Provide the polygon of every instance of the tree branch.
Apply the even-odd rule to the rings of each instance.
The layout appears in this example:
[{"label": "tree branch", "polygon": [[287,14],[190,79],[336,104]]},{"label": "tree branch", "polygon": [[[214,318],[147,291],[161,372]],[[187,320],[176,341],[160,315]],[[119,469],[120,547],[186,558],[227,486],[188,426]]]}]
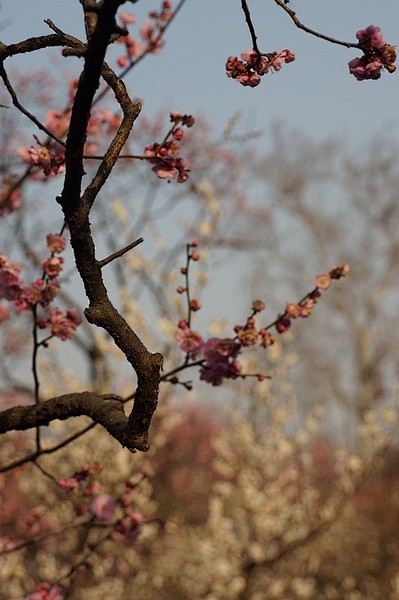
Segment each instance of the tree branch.
[{"label": "tree branch", "polygon": [[[96,423],[101,425],[124,446],[126,445],[124,434],[128,421],[124,411],[124,401],[121,397],[111,394],[99,394],[92,392],[83,392],[62,395],[34,405],[12,407],[0,413],[0,434],[15,430],[26,430],[42,426],[48,426],[53,420],[65,420],[71,417],[85,416],[89,417]],[[128,448],[133,452],[134,446]]]},{"label": "tree branch", "polygon": [[277,5],[281,7],[284,11],[288,13],[293,22],[295,23],[296,27],[314,36],[334,44],[342,45],[348,48],[359,48],[359,45],[356,43],[350,43],[343,41],[337,39],[323,34],[306,26],[296,17],[296,13],[282,0],[274,0]]},{"label": "tree branch", "polygon": [[[161,354],[149,352],[138,336],[110,302],[101,274],[101,263],[95,258],[95,247],[90,228],[89,214],[96,197],[108,178],[128,137],[141,108],[140,104],[131,102],[123,83],[104,62],[105,54],[113,34],[120,32],[115,20],[116,11],[125,0],[103,0],[98,5],[87,45],[69,35],[64,34],[50,22],[47,23],[57,34],[40,38],[33,38],[12,46],[0,45],[0,60],[12,55],[35,50],[52,45],[59,45],[82,50],[84,65],[79,81],[72,110],[69,130],[65,147],[65,179],[61,196],[57,199],[61,206],[70,231],[71,241],[77,267],[84,285],[89,304],[85,312],[88,321],[105,329],[125,355],[137,374],[137,387],[133,409],[129,419],[120,421],[117,431],[113,426],[110,431],[122,444],[130,449],[148,450],[148,430],[157,404],[163,359]],[[113,90],[124,114],[122,122],[92,181],[82,195],[82,181],[84,173],[83,152],[87,134],[87,128],[94,96],[99,85],[101,75]]]}]

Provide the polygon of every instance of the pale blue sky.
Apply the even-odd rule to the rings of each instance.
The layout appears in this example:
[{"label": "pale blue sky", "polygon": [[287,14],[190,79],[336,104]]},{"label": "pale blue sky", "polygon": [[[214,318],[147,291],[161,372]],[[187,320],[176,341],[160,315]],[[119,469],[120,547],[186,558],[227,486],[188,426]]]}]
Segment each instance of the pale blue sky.
[{"label": "pale blue sky", "polygon": [[[348,72],[347,64],[359,51],[330,44],[298,30],[286,14],[271,0],[250,0],[249,4],[255,24],[261,51],[269,51],[290,48],[297,54],[297,61],[283,67],[282,72],[267,76],[259,87],[254,89],[244,88],[224,75],[225,59],[232,54],[238,54],[252,45],[242,12],[240,0],[188,0],[168,33],[166,46],[160,55],[145,61],[129,76],[128,83],[132,93],[144,99],[146,111],[174,108],[195,114],[202,110],[215,126],[222,128],[227,118],[237,111],[242,111],[244,126],[266,130],[273,121],[281,120],[319,138],[336,133],[357,141],[365,141],[369,135],[383,128],[391,130],[397,122],[397,106],[399,87],[398,74],[391,75],[385,72],[379,81],[357,82]],[[399,0],[334,0],[291,0],[290,6],[296,10],[298,18],[310,27],[346,41],[355,41],[355,31],[371,24],[380,26],[388,43],[396,44],[399,40]],[[15,42],[25,37],[50,33],[43,20],[49,18],[66,31],[79,36],[82,32],[80,3],[75,0],[2,0],[1,22],[6,25],[0,33],[0,38],[6,43]],[[140,23],[144,20],[147,11],[160,5],[161,1],[143,1],[132,4],[124,6],[136,14]],[[43,53],[33,59],[36,68],[48,64]],[[59,56],[59,50],[53,50],[53,56]]]}]

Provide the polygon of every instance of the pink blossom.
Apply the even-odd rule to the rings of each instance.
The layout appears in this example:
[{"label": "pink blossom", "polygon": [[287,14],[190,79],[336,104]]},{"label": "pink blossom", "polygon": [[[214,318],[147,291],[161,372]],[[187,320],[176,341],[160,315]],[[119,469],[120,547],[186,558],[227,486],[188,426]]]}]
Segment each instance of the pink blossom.
[{"label": "pink blossom", "polygon": [[52,335],[57,337],[64,341],[73,337],[77,327],[81,321],[76,309],[71,308],[67,310],[65,315],[62,311],[57,308],[49,309],[48,317],[48,321],[51,327],[51,331]]},{"label": "pink blossom", "polygon": [[47,246],[48,250],[52,253],[60,253],[64,251],[65,250],[66,242],[65,238],[60,235],[48,233],[47,236]]},{"label": "pink blossom", "polygon": [[355,34],[359,42],[359,46],[364,54],[351,60],[348,64],[350,73],[355,76],[358,81],[367,80],[375,80],[379,79],[383,68],[392,73],[397,69],[393,63],[396,61],[396,51],[395,47],[385,43],[382,33],[378,27],[371,25],[364,30],[360,30]]},{"label": "pink blossom", "polygon": [[261,80],[259,75],[253,72],[254,73],[244,73],[238,76],[236,79],[241,85],[245,86],[254,87],[258,86]]},{"label": "pink blossom", "polygon": [[46,177],[52,177],[65,171],[64,161],[65,162],[64,148],[58,144],[52,144],[51,147],[43,146],[38,148],[32,145],[30,148],[20,148],[18,152],[25,162],[40,167]]},{"label": "pink blossom", "polygon": [[182,128],[176,128],[173,132],[172,134],[174,139],[178,141],[179,141],[183,138],[184,132]]},{"label": "pink blossom", "polygon": [[130,36],[127,36],[125,43],[128,57],[134,60],[138,58],[143,52],[143,47],[142,43],[138,40]]},{"label": "pink blossom", "polygon": [[190,300],[190,309],[195,312],[201,309],[201,303],[199,299],[198,299],[195,298]]},{"label": "pink blossom", "polygon": [[331,283],[331,276],[328,274],[324,274],[322,275],[318,275],[316,278],[316,287],[321,290],[325,291],[330,287]]},{"label": "pink blossom", "polygon": [[364,30],[360,30],[356,33],[356,37],[359,41],[359,46],[363,49],[367,49],[374,48],[380,49],[385,45],[385,41],[382,33],[379,27],[373,26],[375,25],[371,25]]},{"label": "pink blossom", "polygon": [[186,180],[188,176],[184,160],[179,156],[180,150],[179,144],[175,140],[167,142],[164,142],[162,146],[155,143],[151,145],[147,145],[145,148],[144,154],[149,162],[155,166],[151,169],[157,174],[159,178],[171,180],[177,177],[177,182],[182,182]]},{"label": "pink blossom", "polygon": [[227,360],[214,363],[208,364],[200,368],[200,379],[212,384],[214,386],[218,386],[222,384],[224,379],[234,379],[238,377],[242,370],[242,364],[237,361],[228,362]]},{"label": "pink blossom", "polygon": [[12,301],[16,300],[21,296],[23,289],[22,281],[20,275],[20,267],[16,264],[11,264],[6,256],[0,256],[0,298],[4,298],[7,300]]},{"label": "pink blossom", "polygon": [[295,60],[295,55],[291,50],[286,49],[277,53],[271,57],[269,62],[267,66],[266,73],[272,69],[276,71],[281,70],[283,64],[291,62]]},{"label": "pink blossom", "polygon": [[252,326],[248,327],[240,327],[237,331],[237,336],[240,343],[244,346],[252,346],[256,344],[257,340],[258,332],[256,328]]},{"label": "pink blossom", "polygon": [[292,303],[287,303],[286,306],[285,310],[286,314],[289,318],[295,319],[301,316],[301,307],[298,303],[290,302]]},{"label": "pink blossom", "polygon": [[221,339],[219,338],[211,338],[203,344],[202,351],[205,361],[204,365],[200,368],[200,379],[217,386],[223,384],[223,379],[228,378],[233,379],[238,377],[243,367],[236,358],[240,351],[241,345],[230,338]]},{"label": "pink blossom", "polygon": [[231,338],[224,338],[224,339],[213,337],[215,338],[211,338],[204,343],[203,349],[203,353],[206,360],[209,363],[217,362],[237,357],[240,351],[240,345]]},{"label": "pink blossom", "polygon": [[57,257],[53,256],[41,262],[42,268],[50,279],[57,277],[63,268],[64,259],[61,257]]},{"label": "pink blossom", "polygon": [[94,480],[86,487],[83,493],[84,496],[92,496],[96,495],[99,491],[100,487],[100,483],[98,480]]},{"label": "pink blossom", "polygon": [[143,517],[141,513],[136,512],[129,515],[120,520],[115,526],[115,530],[119,533],[124,536],[126,540],[130,542],[135,542],[142,530],[142,525]]},{"label": "pink blossom", "polygon": [[241,53],[241,60],[235,56],[231,56],[227,59],[226,66],[226,72],[227,76],[235,79],[244,86],[256,87],[260,82],[260,77],[273,70],[278,72],[284,63],[288,63],[295,60],[295,54],[291,51],[287,49],[281,51],[267,54],[259,54],[251,50]]},{"label": "pink blossom", "polygon": [[350,73],[354,75],[358,81],[366,80],[370,79],[375,80],[380,79],[383,66],[384,66],[380,58],[375,58],[370,62],[367,57],[365,56],[359,58],[355,58],[351,60],[348,64]]},{"label": "pink blossom", "polygon": [[79,486],[78,482],[76,478],[74,477],[69,477],[71,478],[62,479],[58,480],[57,483],[60,488],[68,492],[72,491],[73,490]]},{"label": "pink blossom", "polygon": [[102,521],[109,521],[114,516],[116,508],[116,504],[114,498],[109,494],[104,493],[96,497],[93,501],[91,505],[91,509],[96,518]]},{"label": "pink blossom", "polygon": [[262,329],[258,331],[261,338],[261,344],[260,342],[261,347],[266,348],[274,344],[276,339],[274,335],[270,333],[266,330]]},{"label": "pink blossom", "polygon": [[119,56],[117,59],[117,63],[119,67],[124,68],[128,63],[128,61],[126,57],[124,56]]},{"label": "pink blossom", "polygon": [[289,329],[291,324],[291,321],[289,317],[285,315],[281,315],[278,319],[275,326],[278,333],[283,333]]},{"label": "pink blossom", "polygon": [[[38,279],[30,285],[24,286],[22,295],[20,301],[26,302],[29,305],[33,306],[39,304],[44,307],[48,306],[53,299],[60,293],[60,286],[59,282],[53,279],[45,283],[43,279]],[[28,306],[24,307],[28,309]]]},{"label": "pink blossom", "polygon": [[136,16],[131,13],[127,11],[123,11],[118,15],[121,20],[125,25],[128,24],[132,24],[136,23]]},{"label": "pink blossom", "polygon": [[192,358],[196,358],[200,351],[203,345],[203,340],[201,336],[198,332],[192,330],[188,327],[184,328],[180,328],[177,334],[176,338],[180,349],[189,354]]},{"label": "pink blossom", "polygon": [[23,297],[21,297],[21,300],[26,301],[28,305],[35,306],[41,301],[43,292],[45,285],[44,279],[39,278],[34,282],[30,285],[24,286],[23,291]]},{"label": "pink blossom", "polygon": [[314,301],[310,299],[308,299],[305,303],[301,304],[301,315],[299,315],[303,318],[306,318],[310,316],[313,311],[314,305]]},{"label": "pink blossom", "polygon": [[46,283],[41,295],[40,302],[41,306],[46,307],[59,295],[60,291],[60,283],[56,279],[52,279]]},{"label": "pink blossom", "polygon": [[140,29],[140,34],[143,40],[143,41],[147,42],[147,51],[156,54],[160,51],[164,44],[164,40],[159,37],[159,33],[151,21],[146,21]]}]

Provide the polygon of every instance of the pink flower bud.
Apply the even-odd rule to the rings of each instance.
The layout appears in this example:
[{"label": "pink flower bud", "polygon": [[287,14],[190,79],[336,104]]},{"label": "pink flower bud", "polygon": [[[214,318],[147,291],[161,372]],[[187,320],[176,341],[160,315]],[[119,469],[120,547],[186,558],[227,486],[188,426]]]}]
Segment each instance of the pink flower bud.
[{"label": "pink flower bud", "polygon": [[201,306],[201,302],[197,299],[193,299],[191,300],[190,301],[190,308],[192,311],[196,311],[200,310]]}]

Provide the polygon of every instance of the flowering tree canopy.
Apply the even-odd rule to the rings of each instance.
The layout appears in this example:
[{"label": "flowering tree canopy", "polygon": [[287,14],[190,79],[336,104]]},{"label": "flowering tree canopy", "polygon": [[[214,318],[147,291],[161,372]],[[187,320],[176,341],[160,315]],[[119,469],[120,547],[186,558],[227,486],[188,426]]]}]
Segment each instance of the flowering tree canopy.
[{"label": "flowering tree canopy", "polygon": [[[1,109],[22,117],[35,130],[26,140],[21,132],[4,142],[4,166],[0,175],[0,224],[12,239],[10,222],[20,234],[17,250],[0,248],[0,321],[10,356],[17,356],[19,347],[30,348],[32,384],[16,385],[13,373],[3,368],[10,391],[0,413],[0,434],[34,430],[34,449],[29,451],[21,440],[22,458],[10,459],[0,467],[0,472],[9,473],[30,462],[49,478],[57,493],[69,495],[75,523],[58,527],[84,532],[77,543],[80,553],[91,531],[101,532],[89,548],[97,550],[116,540],[121,544],[134,544],[147,524],[159,533],[166,525],[152,510],[152,492],[145,467],[136,478],[127,473],[122,484],[104,492],[98,480],[104,466],[97,459],[64,476],[52,475],[37,460],[62,450],[100,424],[124,450],[148,452],[151,422],[156,421],[159,395],[161,389],[191,391],[195,384],[185,376],[193,371],[209,390],[225,385],[268,384],[271,377],[262,360],[250,362],[251,352],[268,353],[297,322],[311,316],[326,291],[351,272],[346,261],[316,274],[295,301],[284,302],[275,318],[264,319],[265,301],[256,298],[240,323],[206,333],[193,320],[204,311],[199,271],[211,245],[243,247],[243,238],[227,235],[232,224],[220,225],[228,212],[215,197],[234,199],[233,217],[258,217],[247,205],[236,181],[245,169],[244,153],[238,158],[223,145],[224,139],[210,143],[206,124],[192,114],[170,107],[168,117],[149,123],[142,116],[142,102],[127,91],[126,75],[148,56],[161,52],[167,34],[185,2],[162,1],[159,10],[150,10],[147,21],[133,34],[136,18],[126,7],[126,0],[80,0],[87,39],[79,39],[62,30],[62,23],[45,20],[51,33],[0,45]],[[252,516],[260,505],[260,490],[270,483],[269,503],[242,527],[247,540],[258,522],[262,544],[272,536],[279,557],[293,547],[281,531],[301,519],[290,514],[291,499],[281,505],[285,523],[274,528],[273,490],[289,489],[289,498],[297,494],[306,509],[315,513],[303,538],[326,525],[315,507],[327,498],[309,477],[309,495],[301,490],[292,470],[283,475],[287,459],[308,477],[301,455],[305,442],[281,449],[277,471],[260,459],[264,446],[272,454],[274,442],[235,419],[236,446],[226,439],[211,478],[216,490],[207,527],[213,531],[217,520],[229,532],[230,553],[243,573],[231,582],[230,598],[238,598],[254,564],[266,564],[270,557],[254,543],[251,560],[240,556],[232,529],[236,507]],[[297,28],[319,39],[363,53],[349,61],[349,73],[359,81],[379,79],[384,72],[395,73],[396,50],[373,24],[356,32],[356,42],[344,42],[311,29],[299,20],[289,0],[273,0]],[[24,81],[8,64],[47,48],[60,48],[62,60],[79,59],[80,73],[65,86],[66,105],[44,99],[40,88],[25,102]],[[150,224],[158,237],[153,212],[169,211],[168,204],[157,206],[154,189],[175,193],[173,211],[184,195],[196,200],[198,211],[190,226],[181,226],[184,240],[170,250],[167,260],[149,267],[150,259],[139,255],[144,227]],[[249,34],[249,49],[226,59],[225,75],[246,87],[257,87],[266,75],[286,69],[297,59],[294,50],[261,50],[247,0],[241,0],[241,9]],[[84,351],[94,373],[89,390],[65,380],[50,384],[52,350],[57,344],[71,352]],[[27,237],[23,217],[29,210],[25,190],[47,188],[48,195],[57,181],[61,191],[54,194],[58,217],[40,237],[32,224]],[[148,186],[147,204],[131,228],[131,216],[121,202],[103,200],[128,178],[132,191]],[[130,274],[137,285],[146,287],[160,314],[163,328],[153,332],[145,320],[152,310],[142,316],[130,295]],[[109,374],[96,378],[108,355],[116,352],[128,363],[128,385],[118,386]],[[85,415],[90,423],[71,431],[67,422],[52,445],[47,444],[45,427]],[[65,588],[57,581],[43,582],[24,598],[58,599]],[[43,517],[32,511],[26,524],[41,542],[53,536]],[[355,490],[355,465],[345,458],[340,476],[340,502],[345,487]],[[88,306],[80,311],[67,275],[77,269]],[[159,449],[168,444],[176,431],[185,439],[177,424],[154,427]],[[30,544],[4,537],[1,552],[9,554]],[[122,301],[117,304],[105,274],[113,269]],[[82,556],[76,564],[70,564],[64,578],[69,581],[88,561]],[[203,420],[220,442],[226,434],[218,423]],[[246,478],[252,495],[247,497],[232,484]],[[201,453],[198,462],[210,460],[205,443],[197,431]],[[246,471],[237,471],[250,447],[254,453]],[[282,430],[277,406],[270,413]],[[14,323],[22,323],[20,335],[11,334]],[[129,265],[129,277],[120,266],[123,260]],[[151,518],[144,519],[145,507],[151,506]],[[72,250],[73,264],[69,264],[68,249]],[[173,282],[171,295],[164,290]],[[110,251],[101,259],[104,247]],[[114,485],[111,472],[108,485]]]}]

